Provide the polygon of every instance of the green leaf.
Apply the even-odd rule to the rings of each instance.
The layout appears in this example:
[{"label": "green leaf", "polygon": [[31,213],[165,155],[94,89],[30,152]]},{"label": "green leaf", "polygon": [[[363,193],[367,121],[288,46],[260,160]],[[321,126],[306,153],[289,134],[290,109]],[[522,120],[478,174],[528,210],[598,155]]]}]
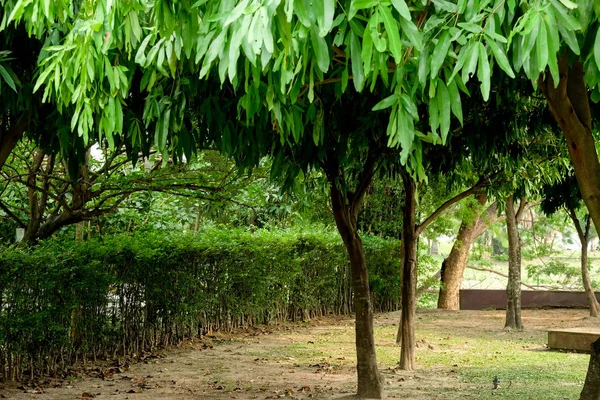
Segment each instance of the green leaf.
[{"label": "green leaf", "polygon": [[462,22],[457,24],[458,27],[460,27],[469,32],[475,33],[479,33],[483,31],[483,28],[478,24],[467,22],[469,23]]},{"label": "green leaf", "polygon": [[599,28],[596,35],[593,52],[594,54],[594,59],[598,68],[600,68],[600,28]]},{"label": "green leaf", "polygon": [[431,129],[434,134],[434,136],[438,134],[436,132],[439,126],[439,121],[438,102],[435,98],[431,98],[430,97],[428,106],[429,105],[428,109],[429,113],[429,120]]},{"label": "green leaf", "polygon": [[355,88],[357,92],[361,92],[363,88],[364,84],[364,76],[362,59],[362,52],[359,38],[356,35],[353,31],[350,31],[350,49],[351,53],[350,56],[352,68],[352,73],[354,77],[353,82]]},{"label": "green leaf", "polygon": [[437,93],[438,111],[440,116],[439,120],[440,126],[440,133],[443,143],[445,143],[447,136],[449,132],[450,124],[451,107],[449,94],[447,89],[443,81],[439,79],[437,86]]},{"label": "green leaf", "polygon": [[406,0],[392,0],[392,4],[394,7],[399,13],[401,17],[408,21],[411,21],[411,15],[408,7],[405,1]]},{"label": "green leaf", "polygon": [[434,3],[435,7],[441,10],[446,11],[450,13],[456,13],[458,12],[458,8],[456,4],[448,1],[442,0],[432,0],[433,4]]},{"label": "green leaf", "polygon": [[540,19],[538,37],[536,43],[536,48],[537,66],[538,70],[542,71],[546,68],[548,61],[549,54],[548,42],[548,38],[546,28],[546,24]]},{"label": "green leaf", "polygon": [[350,10],[348,14],[348,19],[351,20],[356,14],[358,10],[374,7],[378,5],[380,1],[378,0],[351,0]]},{"label": "green leaf", "polygon": [[462,126],[463,124],[462,102],[459,91],[455,80],[452,80],[447,86],[450,102],[452,112],[459,121]]},{"label": "green leaf", "polygon": [[431,76],[432,78],[436,77],[440,69],[443,64],[446,57],[451,44],[450,39],[450,34],[446,29],[438,41],[435,47],[432,55],[431,68]]},{"label": "green leaf", "polygon": [[511,67],[508,59],[503,49],[500,48],[498,44],[493,39],[489,39],[487,43],[493,54],[496,61],[502,70],[507,73],[508,77],[515,78],[515,74]]},{"label": "green leaf", "polygon": [[484,101],[487,101],[489,98],[491,83],[490,71],[490,67],[486,49],[484,45],[479,41],[479,57],[478,78],[481,83],[481,91]]},{"label": "green leaf", "polygon": [[8,18],[8,22],[11,22],[20,19],[23,14],[25,7],[32,3],[32,0],[18,0]]},{"label": "green leaf", "polygon": [[324,38],[332,29],[335,11],[335,0],[315,0],[313,4],[313,8],[315,12],[318,25],[319,25],[320,31],[319,35]]},{"label": "green leaf", "polygon": [[[361,59],[363,62],[363,70],[366,77],[371,70],[372,61],[373,53],[373,44],[372,37],[370,33],[369,25],[367,25],[367,28],[364,33],[362,44],[362,48]],[[370,20],[369,24],[372,22]]]},{"label": "green leaf", "polygon": [[558,29],[561,36],[564,41],[575,55],[580,55],[580,48],[578,42],[576,34],[571,30],[565,28],[562,24],[558,24]]},{"label": "green leaf", "polygon": [[566,7],[570,9],[574,9],[577,8],[577,4],[569,0],[560,0],[561,3]]},{"label": "green leaf", "polygon": [[248,6],[249,0],[241,0],[231,11],[228,15],[227,19],[223,22],[223,27],[227,27],[228,26],[239,19],[244,12],[247,6]]},{"label": "green leaf", "polygon": [[136,54],[135,58],[135,62],[141,66],[145,66],[146,58],[145,54],[145,50],[148,44],[151,39],[152,35],[148,35],[142,42]]},{"label": "green leaf", "polygon": [[53,68],[49,67],[47,69],[42,72],[38,78],[34,87],[33,92],[36,92],[43,83],[45,83],[46,78],[53,72]]},{"label": "green leaf", "polygon": [[13,89],[13,91],[17,92],[17,89],[14,81],[11,75],[10,74],[3,65],[0,64],[0,74],[9,87]]},{"label": "green leaf", "polygon": [[380,9],[383,19],[384,25],[389,42],[389,49],[393,56],[396,63],[399,64],[402,62],[402,45],[400,39],[399,32],[397,24],[392,15],[391,10],[387,7],[381,6]]},{"label": "green leaf", "polygon": [[534,17],[530,18],[528,22],[525,26],[525,32],[529,32],[524,34],[523,51],[524,55],[523,59],[528,59],[532,50],[538,35],[540,22],[540,19],[536,13]]},{"label": "green leaf", "polygon": [[393,105],[397,104],[399,101],[399,97],[397,94],[393,94],[377,103],[372,109],[372,111],[379,111],[390,107]]},{"label": "green leaf", "polygon": [[403,18],[399,20],[402,31],[408,38],[411,43],[417,50],[421,51],[423,48],[422,34],[421,33],[413,22]]},{"label": "green leaf", "polygon": [[330,58],[329,50],[327,46],[327,43],[324,38],[319,36],[314,28],[310,33],[313,51],[317,60],[317,64],[319,68],[322,72],[326,72],[329,68]]},{"label": "green leaf", "polygon": [[556,0],[550,0],[554,15],[564,26],[568,30],[574,31],[578,31],[582,29],[580,22],[574,16],[569,14],[561,4]]},{"label": "green leaf", "polygon": [[461,76],[464,83],[466,84],[477,69],[477,64],[479,51],[478,42],[471,44],[468,49],[468,52],[466,57],[465,66],[463,66],[462,72]]}]

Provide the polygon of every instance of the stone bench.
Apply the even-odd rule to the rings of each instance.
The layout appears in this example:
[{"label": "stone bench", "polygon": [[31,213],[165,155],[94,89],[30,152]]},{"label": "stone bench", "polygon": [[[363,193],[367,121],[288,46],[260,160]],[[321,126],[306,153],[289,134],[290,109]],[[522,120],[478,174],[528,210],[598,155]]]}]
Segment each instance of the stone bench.
[{"label": "stone bench", "polygon": [[588,327],[579,327],[581,328],[558,329],[548,329],[548,347],[551,349],[573,350],[589,352],[591,351],[591,344],[599,338],[600,338],[600,328]]}]

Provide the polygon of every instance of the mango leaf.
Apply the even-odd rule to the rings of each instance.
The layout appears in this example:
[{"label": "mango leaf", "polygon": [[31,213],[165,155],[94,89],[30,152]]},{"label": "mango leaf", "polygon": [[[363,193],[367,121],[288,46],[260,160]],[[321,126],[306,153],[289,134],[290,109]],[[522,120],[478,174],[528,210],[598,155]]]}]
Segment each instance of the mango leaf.
[{"label": "mango leaf", "polygon": [[451,44],[450,39],[450,33],[446,29],[442,34],[437,43],[435,47],[432,55],[431,68],[431,76],[432,78],[436,77],[448,53]]},{"label": "mango leaf", "polygon": [[479,52],[479,57],[478,78],[481,83],[481,91],[484,101],[488,101],[489,97],[491,85],[490,67],[486,49],[482,42],[478,42]]},{"label": "mango leaf", "polygon": [[577,31],[582,29],[580,22],[572,14],[571,16],[557,0],[550,0],[551,4],[551,9],[554,10],[553,14],[564,26],[568,30]]},{"label": "mango leaf", "polygon": [[459,91],[455,80],[452,80],[447,86],[450,102],[452,112],[459,121],[462,126],[463,124],[462,102]]},{"label": "mango leaf", "polygon": [[599,67],[600,69],[600,28],[599,28],[596,35],[593,52],[594,54],[594,59],[596,63],[597,67]]},{"label": "mango leaf", "polygon": [[580,55],[580,49],[577,37],[575,33],[571,30],[565,28],[562,24],[558,24],[558,30],[562,38],[574,54]]},{"label": "mango leaf", "polygon": [[313,4],[313,9],[315,13],[317,22],[319,26],[320,30],[319,35],[322,37],[326,36],[331,30],[333,26],[334,17],[335,9],[335,0],[315,0]]},{"label": "mango leaf", "polygon": [[399,96],[397,94],[393,94],[378,102],[372,109],[372,111],[379,111],[390,107],[393,105],[398,104],[399,100]]},{"label": "mango leaf", "polygon": [[401,17],[408,21],[411,21],[411,15],[408,7],[405,1],[403,0],[392,0],[392,4],[394,7],[399,13]]},{"label": "mango leaf", "polygon": [[439,79],[437,87],[437,97],[438,106],[440,129],[440,133],[443,143],[445,143],[447,136],[449,132],[450,125],[451,107],[450,99],[448,91],[443,81]]},{"label": "mango leaf", "polygon": [[411,43],[417,50],[421,51],[423,48],[422,37],[421,33],[416,26],[412,21],[402,18],[399,20],[402,31],[408,38]]},{"label": "mango leaf", "polygon": [[362,59],[362,52],[359,38],[356,35],[353,31],[350,31],[350,56],[352,68],[353,79],[353,83],[355,88],[358,92],[362,91],[364,83],[364,76]]},{"label": "mango leaf", "polygon": [[371,8],[378,5],[379,4],[379,0],[352,0],[351,2],[350,9],[348,15],[348,19],[351,20],[356,15],[357,11],[362,9]]},{"label": "mango leaf", "polygon": [[463,82],[467,83],[474,72],[476,71],[479,52],[478,42],[470,44],[466,57],[465,64],[462,69],[462,73],[461,75]]},{"label": "mango leaf", "polygon": [[323,72],[325,72],[329,69],[330,57],[329,51],[326,40],[317,33],[316,28],[311,31],[311,39],[313,51],[315,55],[319,69]]},{"label": "mango leaf", "polygon": [[0,64],[0,74],[9,87],[13,89],[13,91],[17,92],[16,84],[15,83],[12,77],[5,67],[4,66]]},{"label": "mango leaf", "polygon": [[548,38],[546,28],[546,24],[540,19],[539,28],[538,39],[536,42],[536,50],[537,66],[538,70],[543,71],[546,67],[548,63],[549,52],[548,43]]},{"label": "mango leaf", "polygon": [[493,54],[496,61],[502,70],[507,73],[508,77],[515,78],[515,74],[511,67],[508,59],[503,49],[500,48],[494,39],[489,39],[487,43]]},{"label": "mango leaf", "polygon": [[560,0],[561,3],[566,7],[570,9],[574,9],[577,8],[577,4],[569,0]]},{"label": "mango leaf", "polygon": [[396,63],[399,64],[402,62],[402,45],[400,39],[397,23],[393,17],[391,11],[388,7],[381,6],[380,9],[389,43],[389,49],[393,56]]}]

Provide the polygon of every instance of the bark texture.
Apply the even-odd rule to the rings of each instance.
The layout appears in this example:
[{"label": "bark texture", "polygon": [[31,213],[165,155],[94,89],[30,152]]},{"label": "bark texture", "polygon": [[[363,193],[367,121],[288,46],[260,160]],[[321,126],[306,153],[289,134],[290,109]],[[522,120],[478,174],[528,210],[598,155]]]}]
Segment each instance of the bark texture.
[{"label": "bark texture", "polygon": [[[441,285],[439,292],[438,303],[437,307],[441,309],[458,310],[460,300],[459,296],[462,279],[467,263],[471,246],[478,237],[486,231],[490,224],[497,221],[497,203],[494,202],[473,221],[463,221],[458,232],[457,237],[449,254],[442,264]],[[483,195],[477,195],[480,206],[486,203],[487,197]]]},{"label": "bark texture", "polygon": [[507,287],[507,304],[505,329],[523,329],[521,318],[521,249],[520,238],[517,226],[518,217],[514,207],[514,198],[511,194],[506,200],[506,221],[509,247],[508,251],[509,255],[509,273]]},{"label": "bark texture", "polygon": [[416,290],[417,266],[417,244],[418,236],[416,230],[416,188],[413,179],[406,172],[402,172],[402,176],[405,192],[405,203],[403,209],[402,245],[403,249],[402,269],[402,310],[400,326],[401,332],[401,343],[400,368],[404,370],[411,370],[415,369],[415,332]]},{"label": "bark texture", "polygon": [[589,306],[590,316],[594,317],[598,317],[600,312],[600,305],[597,300],[594,289],[592,286],[588,266],[588,248],[590,237],[590,217],[587,218],[585,227],[582,227],[574,209],[570,208],[568,210],[570,218],[571,218],[576,228],[581,244],[581,260],[582,280]]},{"label": "bark texture", "polygon": [[330,193],[333,212],[337,227],[348,253],[350,262],[354,294],[353,302],[356,316],[355,331],[355,340],[357,356],[357,364],[358,386],[357,394],[359,398],[368,399],[374,398],[378,399],[382,398],[382,381],[378,370],[373,329],[373,305],[369,287],[368,272],[363,245],[358,233],[357,224],[358,213],[365,193],[372,180],[375,167],[375,159],[370,157],[367,161],[357,189],[352,193],[342,192],[336,184],[342,176],[336,163],[331,161],[335,157],[331,157],[330,162],[334,164],[328,166],[327,173],[330,184]]},{"label": "bark texture", "polygon": [[550,73],[540,78],[539,84],[547,100],[549,107],[560,127],[567,142],[572,163],[581,193],[585,204],[590,214],[596,230],[600,232],[600,166],[591,129],[592,125],[588,93],[584,80],[583,62],[577,60],[570,67],[566,53],[559,60],[560,80],[556,88]]},{"label": "bark texture", "polygon": [[585,382],[583,389],[580,395],[580,400],[600,400],[600,338],[594,342],[592,344],[590,359]]},{"label": "bark texture", "polygon": [[[559,68],[560,80],[556,86],[550,74],[546,74],[540,77],[539,84],[548,102],[549,107],[559,125],[566,140],[580,191],[597,232],[600,232],[600,164],[592,135],[592,126],[588,92],[584,79],[583,63],[578,59],[570,67],[566,52],[559,60]],[[580,399],[600,399],[600,344],[597,340],[594,344],[585,384]]]}]

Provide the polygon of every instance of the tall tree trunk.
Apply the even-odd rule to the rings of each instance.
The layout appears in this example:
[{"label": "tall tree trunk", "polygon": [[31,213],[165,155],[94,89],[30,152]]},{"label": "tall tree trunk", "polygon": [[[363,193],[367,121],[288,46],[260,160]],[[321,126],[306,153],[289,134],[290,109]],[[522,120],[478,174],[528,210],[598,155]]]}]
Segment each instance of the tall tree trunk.
[{"label": "tall tree trunk", "polygon": [[600,339],[599,339],[592,343],[590,359],[585,382],[583,389],[580,395],[580,400],[600,400]]},{"label": "tall tree trunk", "polygon": [[356,318],[355,335],[357,358],[358,386],[358,396],[362,398],[382,398],[382,387],[377,365],[373,327],[373,306],[369,288],[368,273],[364,249],[356,227],[355,213],[349,211],[343,195],[333,182],[330,186],[332,209],[338,229],[348,253],[350,262],[354,294],[353,300]]},{"label": "tall tree trunk", "polygon": [[403,249],[402,270],[402,295],[401,299],[402,311],[400,327],[401,331],[401,343],[400,368],[404,370],[411,370],[415,369],[415,322],[416,300],[417,260],[417,246],[418,236],[416,230],[416,189],[414,181],[406,172],[402,172],[402,176],[405,192],[405,200],[403,211],[402,244]]},{"label": "tall tree trunk", "polygon": [[521,312],[521,249],[520,238],[517,226],[517,218],[514,208],[514,198],[511,194],[506,200],[506,221],[509,247],[508,251],[509,255],[509,274],[506,292],[507,292],[507,305],[505,329],[522,329]]},{"label": "tall tree trunk", "polygon": [[[476,239],[487,230],[491,223],[496,221],[497,205],[495,202],[483,212],[473,221],[463,221],[461,225],[456,239],[449,255],[443,262],[442,266],[441,281],[442,284],[439,291],[438,303],[437,307],[441,309],[458,310],[460,298],[459,297],[462,279],[467,263],[471,246]],[[483,194],[477,196],[480,205],[485,204],[487,197]]]},{"label": "tall tree trunk", "polygon": [[568,208],[568,213],[576,228],[581,244],[581,260],[582,280],[589,306],[590,316],[593,317],[599,317],[600,305],[597,300],[594,289],[591,284],[591,280],[589,275],[588,262],[588,250],[590,231],[590,219],[589,215],[587,216],[585,228],[582,228],[581,224],[573,208]]},{"label": "tall tree trunk", "polygon": [[581,194],[597,231],[600,232],[600,165],[591,128],[592,126],[588,93],[584,78],[583,63],[577,59],[570,68],[569,66],[568,57],[565,53],[559,60],[560,81],[556,89],[551,75],[547,74],[539,80],[540,87],[543,91],[548,103],[549,107],[558,123],[567,142],[570,155]]},{"label": "tall tree trunk", "polygon": [[[592,126],[588,92],[584,78],[583,62],[576,60],[570,68],[567,52],[559,58],[559,68],[560,80],[556,86],[550,74],[541,75],[538,82],[548,102],[549,107],[559,125],[566,140],[580,191],[597,232],[600,232],[600,165],[592,133]],[[600,344],[598,340],[594,343],[587,376],[580,399],[598,399],[600,392]]]}]

